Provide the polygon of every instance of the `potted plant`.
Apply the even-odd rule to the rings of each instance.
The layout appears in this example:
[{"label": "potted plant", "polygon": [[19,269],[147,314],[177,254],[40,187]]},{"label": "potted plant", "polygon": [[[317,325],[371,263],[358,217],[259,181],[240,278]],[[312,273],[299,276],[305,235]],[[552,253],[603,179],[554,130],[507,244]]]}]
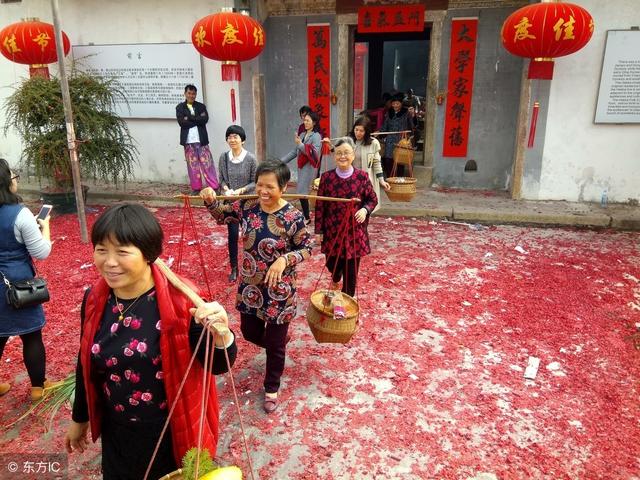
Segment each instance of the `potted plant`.
[{"label": "potted plant", "polygon": [[[67,135],[60,81],[55,76],[49,79],[37,76],[23,81],[6,101],[5,106],[6,115],[5,134],[9,128],[15,128],[23,142],[22,163],[29,173],[33,173],[41,183],[44,178],[49,184],[41,190],[46,203],[58,203],[56,211],[75,210],[75,198],[73,192],[70,158],[67,146]],[[116,81],[81,71],[74,67],[70,69],[68,80],[73,112],[79,162],[82,176],[114,182],[125,181],[131,176],[133,164],[137,161],[137,151],[125,121],[114,113],[117,101],[126,101],[124,93]],[[60,206],[60,201],[71,200],[71,206]],[[63,197],[57,200],[51,196]]]}]

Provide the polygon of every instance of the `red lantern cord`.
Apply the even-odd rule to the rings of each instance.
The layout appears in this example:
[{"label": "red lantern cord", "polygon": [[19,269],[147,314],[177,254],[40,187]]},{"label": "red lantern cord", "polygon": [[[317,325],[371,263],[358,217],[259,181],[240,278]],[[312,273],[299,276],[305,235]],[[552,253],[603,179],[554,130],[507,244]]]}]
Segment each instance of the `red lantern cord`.
[{"label": "red lantern cord", "polygon": [[30,78],[32,78],[38,76],[43,78],[48,79],[50,78],[48,66],[46,65],[39,64],[37,65],[30,65],[29,70],[29,74]]},{"label": "red lantern cord", "polygon": [[539,102],[534,102],[530,127],[528,142],[528,148],[533,148],[534,143],[535,141],[535,137],[539,107],[540,107]]},{"label": "red lantern cord", "polygon": [[222,62],[221,67],[222,81],[241,81],[241,66],[239,62],[230,61]]},{"label": "red lantern cord", "polygon": [[235,123],[236,121],[236,104],[235,93],[235,89],[232,88],[230,91],[231,111],[232,122]]}]

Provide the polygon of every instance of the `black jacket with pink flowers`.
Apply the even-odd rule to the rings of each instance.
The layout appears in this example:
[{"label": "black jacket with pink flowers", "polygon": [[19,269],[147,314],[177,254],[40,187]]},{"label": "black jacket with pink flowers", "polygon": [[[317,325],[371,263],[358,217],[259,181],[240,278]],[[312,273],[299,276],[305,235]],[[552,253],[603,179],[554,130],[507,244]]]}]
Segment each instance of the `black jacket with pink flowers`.
[{"label": "black jacket with pink flowers", "polygon": [[[101,434],[102,420],[110,418],[127,421],[163,421],[174,399],[202,330],[189,315],[190,302],[170,284],[156,266],[152,265],[155,288],[140,297],[138,303],[145,302],[140,310],[126,301],[119,310],[110,290],[102,278],[84,297],[81,315],[81,346],[76,373],[76,390],[72,416],[75,423],[90,422],[92,438],[94,443]],[[186,451],[197,444],[192,427],[199,420],[202,390],[202,367],[205,351],[204,340],[197,354],[201,362],[194,362],[170,422],[170,429],[175,459],[178,465]],[[218,420],[218,407],[214,382],[211,383],[206,411],[203,445],[215,452],[217,440]],[[223,350],[215,349],[212,373],[221,373],[227,370]],[[237,348],[235,342],[227,350],[232,365],[236,356]],[[120,310],[126,312],[122,321],[118,320]]]}]

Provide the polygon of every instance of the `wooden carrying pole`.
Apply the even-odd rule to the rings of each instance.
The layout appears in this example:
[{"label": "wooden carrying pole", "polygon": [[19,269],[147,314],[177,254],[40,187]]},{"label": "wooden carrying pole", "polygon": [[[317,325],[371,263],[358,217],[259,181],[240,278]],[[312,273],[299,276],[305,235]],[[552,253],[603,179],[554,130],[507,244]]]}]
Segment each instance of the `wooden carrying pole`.
[{"label": "wooden carrying pole", "polygon": [[[309,199],[339,202],[359,202],[361,199],[353,198],[342,198],[321,196],[302,194],[283,194],[282,198],[289,200],[302,199]],[[217,195],[215,200],[240,200],[257,199],[259,195],[253,194],[247,194],[243,195],[230,195],[226,196],[222,195]],[[174,198],[188,198],[192,200],[202,200],[201,196],[187,195],[174,195]]]},{"label": "wooden carrying pole", "polygon": [[[197,308],[205,304],[205,301],[192,289],[175,275],[165,263],[158,257],[154,262],[155,265],[159,267],[168,280],[173,286],[187,297],[194,305]],[[211,328],[215,329],[217,333],[224,336],[229,333],[228,327],[222,323],[215,323],[210,325]],[[209,324],[205,325],[209,327]]]},{"label": "wooden carrying pole", "polygon": [[88,235],[81,181],[75,133],[74,129],[72,108],[70,95],[64,60],[64,52],[62,32],[59,17],[59,13],[58,0],[51,0],[51,5],[53,16],[55,35],[55,40],[63,102],[67,134],[67,139],[76,203],[79,222],[80,226],[81,240],[84,243],[88,243]]}]

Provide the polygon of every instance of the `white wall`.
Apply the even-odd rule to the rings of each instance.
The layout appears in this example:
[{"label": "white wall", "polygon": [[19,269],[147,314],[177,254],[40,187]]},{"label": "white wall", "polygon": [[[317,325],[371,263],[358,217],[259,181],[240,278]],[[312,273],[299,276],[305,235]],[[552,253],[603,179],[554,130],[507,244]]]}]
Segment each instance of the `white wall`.
[{"label": "white wall", "polygon": [[[72,45],[146,43],[176,43],[182,41],[190,42],[191,30],[197,20],[209,14],[217,12],[228,3],[223,0],[210,1],[184,0],[177,2],[160,2],[153,0],[126,1],[122,0],[97,1],[93,0],[65,0],[60,2],[62,28],[69,37]],[[135,170],[135,180],[143,180],[188,183],[183,151],[179,143],[179,128],[175,118],[164,120],[128,120],[129,127],[139,149],[139,165]],[[204,89],[199,86],[198,100],[202,101],[203,91],[210,118],[208,125],[211,150],[215,161],[226,146],[224,133],[231,120],[229,94],[230,88],[235,88],[237,105],[239,92],[238,82],[221,82],[220,63],[203,58]],[[0,24],[4,26],[27,17],[37,17],[42,21],[53,23],[49,0],[24,0],[20,3],[0,4]],[[0,104],[11,92],[12,87],[28,76],[28,66],[15,64],[0,56]],[[5,158],[13,165],[17,165],[21,151],[20,141],[12,131],[3,136],[1,128],[5,125],[4,111],[0,108],[0,156]],[[55,65],[50,65],[51,74],[57,72]],[[236,123],[241,123],[239,107]],[[252,132],[251,126],[245,126],[247,132]],[[251,79],[245,75],[245,82]],[[175,115],[173,108],[169,115]]]},{"label": "white wall", "polygon": [[640,26],[640,2],[636,0],[572,0],[577,4],[588,10],[595,20],[595,32],[587,46],[573,55],[556,59],[554,76],[551,86],[540,182],[539,186],[525,177],[523,187],[524,198],[578,201],[600,201],[603,190],[607,188],[609,202],[625,202],[631,199],[640,199],[640,124],[615,125],[593,124],[607,29],[628,29],[633,26]]}]

